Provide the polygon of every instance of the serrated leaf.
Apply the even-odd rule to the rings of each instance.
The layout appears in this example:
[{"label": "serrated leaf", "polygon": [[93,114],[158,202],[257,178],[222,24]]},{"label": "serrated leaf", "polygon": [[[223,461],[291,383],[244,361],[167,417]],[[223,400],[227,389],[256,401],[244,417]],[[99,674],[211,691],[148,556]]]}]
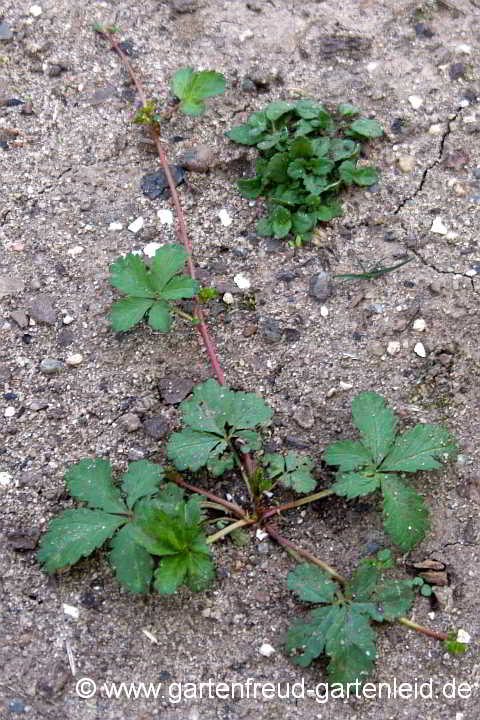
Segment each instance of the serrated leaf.
[{"label": "serrated leaf", "polygon": [[443,427],[425,424],[419,424],[396,438],[395,444],[381,466],[381,471],[415,472],[421,470],[437,469],[442,467],[442,463],[456,454],[457,448],[448,431]]},{"label": "serrated leaf", "polygon": [[227,446],[227,444],[220,436],[205,432],[198,431],[187,428],[183,431],[171,435],[167,445],[167,455],[174,463],[179,470],[189,469],[193,471],[197,471],[209,462],[213,462],[216,457],[223,453]]},{"label": "serrated leaf", "polygon": [[379,570],[373,565],[364,563],[354,572],[350,581],[347,586],[348,594],[354,599],[356,603],[361,603],[371,601],[372,596],[380,576]]},{"label": "serrated leaf", "polygon": [[409,611],[414,601],[414,593],[411,580],[402,580],[386,578],[377,584],[372,595],[372,599],[377,605],[385,621],[392,621],[399,617],[406,615]]},{"label": "serrated leaf", "polygon": [[373,669],[376,657],[375,632],[370,624],[369,618],[354,605],[339,607],[334,617],[326,639],[325,651],[331,658],[328,668],[328,674],[331,682],[345,684],[358,680],[362,683]]},{"label": "serrated leaf", "polygon": [[134,297],[129,297],[113,302],[109,316],[110,323],[115,331],[124,332],[129,330],[142,320],[154,303],[154,299],[145,299]]},{"label": "serrated leaf", "polygon": [[216,477],[223,475],[227,470],[233,469],[234,465],[234,457],[230,454],[226,453],[218,457],[210,458],[207,463],[207,469],[210,473]]},{"label": "serrated leaf", "polygon": [[338,588],[337,584],[331,580],[329,576],[317,566],[304,564],[297,566],[295,570],[289,573],[288,578],[288,589],[293,591],[301,600],[314,603],[332,603]]},{"label": "serrated leaf", "polygon": [[187,574],[185,584],[194,592],[199,592],[204,590],[210,586],[215,576],[215,572],[208,545],[208,554],[198,552],[192,553],[188,556],[187,567]]},{"label": "serrated leaf", "polygon": [[158,567],[155,571],[154,589],[161,594],[173,594],[182,583],[187,573],[187,567],[186,558],[182,555],[175,555],[172,557],[166,557],[161,560]]},{"label": "serrated leaf", "polygon": [[266,107],[265,112],[266,116],[270,121],[275,122],[279,118],[288,112],[292,110],[295,106],[290,103],[283,101],[280,101],[271,103]]},{"label": "serrated leaf", "polygon": [[148,323],[153,330],[161,332],[167,332],[170,330],[172,323],[172,319],[170,309],[168,303],[164,300],[158,300],[152,305],[148,315]]},{"label": "serrated leaf", "polygon": [[354,424],[361,433],[364,444],[370,448],[375,463],[380,464],[390,450],[394,441],[396,429],[396,420],[393,411],[387,407],[383,398],[375,393],[371,392],[363,392],[356,396],[352,402],[352,412]]},{"label": "serrated leaf", "polygon": [[428,518],[428,512],[423,499],[413,490],[401,482],[394,474],[384,476],[381,485],[383,496],[384,526],[386,531],[397,545],[403,550],[410,550],[424,538],[429,525]]},{"label": "serrated leaf", "polygon": [[125,517],[117,516],[98,510],[85,509],[65,510],[61,515],[51,521],[48,531],[40,541],[40,549],[37,555],[38,562],[43,564],[45,572],[50,573],[74,564],[83,557],[89,555],[103,544],[126,521]]},{"label": "serrated leaf", "polygon": [[174,244],[170,245],[165,245],[157,249],[153,258],[151,268],[151,278],[152,284],[157,292],[162,293],[168,282],[178,273],[182,270],[187,259],[187,254],[183,247],[179,245]]},{"label": "serrated leaf", "polygon": [[285,237],[290,231],[292,223],[290,211],[282,206],[277,206],[272,212],[270,216],[274,237],[279,238]]},{"label": "serrated leaf", "polygon": [[92,508],[98,508],[107,512],[120,513],[127,513],[127,507],[122,499],[120,490],[112,483],[112,471],[110,463],[103,459],[97,458],[95,459],[83,459],[71,467],[65,474],[65,480],[72,496],[87,503]]},{"label": "serrated leaf", "polygon": [[131,524],[128,523],[115,535],[111,543],[112,549],[109,556],[110,563],[115,571],[116,576],[119,582],[130,591],[136,593],[145,593],[149,591],[153,575],[154,562],[152,556],[141,546],[135,540],[135,534],[132,530]]},{"label": "serrated leaf", "polygon": [[199,286],[197,282],[190,277],[185,275],[180,275],[172,278],[164,287],[162,291],[162,297],[168,300],[176,300],[193,298],[198,291]]},{"label": "serrated leaf", "polygon": [[366,138],[374,138],[382,136],[384,131],[382,127],[376,120],[364,118],[360,118],[354,122],[350,126],[350,130],[356,134]]},{"label": "serrated leaf", "polygon": [[285,153],[275,153],[269,161],[264,173],[264,177],[277,183],[283,183],[288,181],[288,176],[287,171],[290,160],[289,154]]},{"label": "serrated leaf", "polygon": [[283,128],[283,129],[277,132],[268,135],[259,142],[258,142],[257,146],[259,150],[268,150],[274,147],[279,143],[288,138],[288,132],[287,128]]},{"label": "serrated leaf", "polygon": [[126,505],[130,510],[140,498],[154,494],[158,491],[160,484],[164,477],[164,471],[162,467],[145,460],[140,460],[131,463],[122,478],[122,489],[127,496]]},{"label": "serrated leaf", "polygon": [[125,294],[141,298],[153,298],[155,295],[155,289],[152,283],[146,266],[142,259],[137,255],[133,254],[128,254],[127,256],[117,259],[110,267],[111,278],[110,279],[112,285]]},{"label": "serrated leaf", "polygon": [[328,447],[324,454],[324,459],[327,464],[339,466],[339,469],[343,471],[349,471],[357,469],[373,463],[373,459],[370,450],[361,443],[347,440],[334,443]]},{"label": "serrated leaf", "polygon": [[184,551],[186,544],[185,536],[186,532],[185,522],[181,518],[169,515],[152,504],[144,501],[138,504],[134,520],[131,525],[134,540],[151,554],[163,556],[175,555]]},{"label": "serrated leaf", "polygon": [[314,462],[311,458],[290,452],[285,456],[278,454],[266,454],[264,458],[264,464],[266,468],[267,476],[273,480],[280,482],[284,487],[293,489],[299,493],[307,493],[313,491],[316,485],[316,481],[312,475],[312,471],[314,467]]},{"label": "serrated leaf", "polygon": [[171,516],[184,516],[185,512],[184,507],[184,490],[175,483],[169,481],[156,496],[153,502],[154,506]]},{"label": "serrated leaf", "polygon": [[377,490],[380,485],[379,474],[375,475],[351,472],[345,472],[340,474],[338,478],[329,488],[336,494],[351,499],[367,495]]}]

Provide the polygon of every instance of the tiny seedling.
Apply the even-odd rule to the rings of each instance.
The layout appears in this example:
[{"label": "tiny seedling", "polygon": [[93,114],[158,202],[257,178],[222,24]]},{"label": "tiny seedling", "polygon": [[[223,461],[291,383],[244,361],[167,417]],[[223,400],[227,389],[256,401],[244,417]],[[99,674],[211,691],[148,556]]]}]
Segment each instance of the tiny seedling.
[{"label": "tiny seedling", "polygon": [[383,136],[383,129],[377,121],[365,118],[351,119],[361,111],[350,104],[339,105],[335,114],[330,114],[323,105],[309,100],[302,100],[294,104],[282,101],[271,103],[262,111],[254,112],[244,124],[233,127],[227,134],[232,141],[249,146],[256,146],[260,154],[257,160],[255,178],[238,180],[238,188],[243,196],[250,199],[266,197],[268,205],[268,216],[257,223],[257,235],[283,238],[292,232],[298,247],[311,238],[313,229],[321,221],[326,222],[343,213],[337,198],[343,187],[353,185],[370,186],[379,180],[378,170],[369,166],[357,166],[362,144],[366,140]]},{"label": "tiny seedling", "polygon": [[441,468],[442,464],[454,456],[457,449],[447,430],[439,426],[419,424],[401,434],[397,434],[397,422],[393,411],[387,407],[383,398],[372,392],[365,392],[358,395],[352,402],[353,421],[361,436],[361,441],[339,441],[328,447],[324,456],[326,463],[337,467],[336,480],[330,489],[336,494],[351,499],[380,491],[383,497],[383,510],[385,530],[399,547],[406,551],[411,549],[424,538],[428,525],[428,513],[422,497],[412,488],[403,481],[404,474]]},{"label": "tiny seedling", "polygon": [[206,111],[205,100],[224,93],[225,89],[225,79],[223,75],[214,71],[199,71],[195,72],[192,67],[186,67],[176,72],[172,78],[171,83],[171,88],[173,93],[180,101],[180,110],[185,114],[195,116],[201,115]]},{"label": "tiny seedling", "polygon": [[332,277],[347,280],[364,279],[374,279],[396,270],[415,259],[411,257],[407,257],[406,259],[390,267],[385,267],[379,264],[374,265],[372,268],[361,273],[352,273],[336,274]]}]

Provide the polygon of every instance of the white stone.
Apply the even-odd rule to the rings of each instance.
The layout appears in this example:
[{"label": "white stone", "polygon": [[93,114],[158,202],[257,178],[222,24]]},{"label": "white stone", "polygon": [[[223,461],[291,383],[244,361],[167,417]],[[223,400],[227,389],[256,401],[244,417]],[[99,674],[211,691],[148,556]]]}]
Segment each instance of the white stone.
[{"label": "white stone", "polygon": [[37,5],[32,5],[29,10],[29,13],[34,17],[39,17],[42,13],[43,11],[41,6]]},{"label": "white stone", "polygon": [[462,629],[459,629],[457,633],[457,641],[461,643],[469,644],[471,640],[471,637],[469,633]]},{"label": "white stone", "polygon": [[329,312],[327,307],[323,305],[322,305],[320,309],[320,315],[324,318],[328,317]]},{"label": "white stone", "polygon": [[471,54],[471,46],[467,44],[460,44],[454,49],[458,52],[465,54]]},{"label": "white stone", "polygon": [[339,384],[340,388],[345,391],[349,390],[353,388],[353,384],[348,382],[340,381]]},{"label": "white stone", "polygon": [[465,273],[466,276],[470,277],[474,277],[477,273],[477,271],[472,268],[472,269],[467,270]]},{"label": "white stone", "polygon": [[372,72],[378,67],[378,63],[376,62],[371,62],[367,64],[367,70],[368,72]]},{"label": "white stone", "polygon": [[447,227],[444,224],[439,216],[437,216],[434,220],[431,227],[431,232],[442,235],[446,235],[448,231]]},{"label": "white stone", "polygon": [[437,135],[442,133],[443,131],[443,126],[440,124],[432,124],[429,128],[429,134],[433,135]]},{"label": "white stone", "polygon": [[119,222],[111,222],[109,225],[109,230],[112,231],[119,231],[123,229],[123,224]]},{"label": "white stone", "polygon": [[259,653],[265,657],[269,657],[275,653],[275,648],[271,645],[268,643],[263,643],[259,649]]},{"label": "white stone", "polygon": [[77,245],[70,248],[67,250],[67,254],[72,257],[76,257],[81,254],[83,253],[84,249],[82,246]]},{"label": "white stone", "polygon": [[233,277],[235,283],[239,288],[243,290],[247,290],[251,287],[251,283],[248,277],[241,273],[238,274]]},{"label": "white stone", "polygon": [[77,366],[81,364],[83,360],[83,356],[79,353],[75,353],[68,356],[65,361],[67,365],[72,366]]},{"label": "white stone", "polygon": [[416,110],[420,108],[424,101],[420,96],[414,95],[408,96],[408,100],[412,108]]},{"label": "white stone", "polygon": [[400,351],[400,342],[398,341],[390,341],[388,344],[387,349],[387,353],[392,356],[396,354]]},{"label": "white stone", "polygon": [[414,352],[420,357],[425,358],[427,353],[423,343],[419,342],[414,346]]},{"label": "white stone", "polygon": [[155,242],[151,242],[144,246],[143,253],[147,256],[151,258],[155,256],[157,250],[163,246],[161,243]]},{"label": "white stone", "polygon": [[417,331],[422,332],[424,331],[426,327],[426,323],[424,319],[422,318],[416,318],[413,324],[413,329]]},{"label": "white stone", "polygon": [[70,616],[75,620],[79,618],[79,609],[74,606],[71,605],[66,603],[63,603],[63,610],[65,614]]},{"label": "white stone", "polygon": [[234,303],[234,299],[232,294],[230,292],[226,292],[223,296],[223,302],[228,305],[230,305]]},{"label": "white stone", "polygon": [[0,472],[0,487],[7,487],[11,484],[12,480],[12,475],[11,475],[7,472]]},{"label": "white stone", "polygon": [[162,224],[171,225],[173,224],[173,214],[171,210],[167,209],[161,209],[157,211],[157,216]]},{"label": "white stone", "polygon": [[411,173],[414,169],[416,164],[416,160],[414,156],[408,155],[403,155],[398,158],[398,163],[400,168],[402,172],[407,173]]},{"label": "white stone", "polygon": [[133,221],[133,222],[129,224],[128,229],[130,231],[135,234],[140,231],[143,227],[144,225],[144,221],[143,217],[138,217],[138,218]]},{"label": "white stone", "polygon": [[257,529],[256,533],[256,537],[259,541],[263,541],[264,540],[268,537],[268,533],[260,529]]},{"label": "white stone", "polygon": [[248,29],[243,32],[239,34],[239,41],[242,43],[251,38],[254,37],[254,33],[249,29]]},{"label": "white stone", "polygon": [[74,317],[68,314],[63,317],[62,321],[64,325],[69,325],[74,322]]},{"label": "white stone", "polygon": [[16,411],[15,407],[11,406],[7,406],[9,407],[5,408],[4,415],[6,418],[10,418],[14,416],[16,412]]},{"label": "white stone", "polygon": [[231,217],[226,209],[221,209],[218,214],[221,224],[225,227],[229,227],[232,223],[233,222]]}]

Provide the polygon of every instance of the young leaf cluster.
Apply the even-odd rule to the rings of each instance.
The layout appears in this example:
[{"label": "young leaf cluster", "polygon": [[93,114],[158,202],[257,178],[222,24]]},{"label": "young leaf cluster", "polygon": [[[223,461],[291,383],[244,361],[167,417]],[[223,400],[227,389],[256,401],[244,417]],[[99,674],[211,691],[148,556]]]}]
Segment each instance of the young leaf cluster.
[{"label": "young leaf cluster", "polygon": [[302,100],[293,104],[282,101],[271,103],[264,110],[252,113],[246,123],[234,127],[226,134],[233,142],[256,147],[260,153],[256,166],[256,178],[238,180],[238,188],[244,197],[252,199],[262,196],[267,197],[268,215],[257,223],[257,233],[262,236],[286,237],[291,231],[300,241],[309,239],[318,221],[328,221],[343,213],[336,198],[343,187],[353,185],[370,186],[379,180],[378,171],[372,167],[357,167],[362,141],[382,136],[383,130],[377,121],[365,118],[351,119],[361,111],[350,104],[341,104],[334,116],[321,104],[308,100]]},{"label": "young leaf cluster", "polygon": [[214,71],[195,71],[190,67],[179,69],[173,76],[171,82],[171,89],[173,93],[180,101],[179,109],[185,114],[193,116],[197,116],[201,115],[205,112],[206,108],[204,100],[211,97],[224,93],[225,89],[225,79],[222,74]]},{"label": "young leaf cluster", "polygon": [[179,273],[184,266],[188,254],[180,245],[166,245],[156,250],[150,269],[138,255],[130,254],[115,261],[110,268],[112,285],[126,295],[126,298],[117,301],[112,305],[110,320],[113,328],[118,331],[128,331],[148,314],[148,323],[153,330],[168,332],[172,323],[173,301],[194,297],[198,291],[198,283],[188,276]]},{"label": "young leaf cluster", "polygon": [[[65,477],[71,496],[87,504],[85,508],[67,510],[51,522],[48,532],[43,536],[37,558],[47,572],[51,573],[72,565],[110,541],[109,559],[119,582],[131,592],[140,593],[148,592],[153,580],[153,587],[161,594],[172,594],[182,582],[193,590],[205,589],[213,578],[214,573],[210,550],[201,526],[203,518],[199,495],[193,495],[185,502],[182,490],[172,482],[160,487],[164,477],[164,469],[145,460],[133,462],[123,476],[119,487],[113,483],[111,463],[103,459],[84,459],[70,468]],[[161,557],[157,564],[155,557]]]},{"label": "young leaf cluster", "polygon": [[412,580],[401,580],[385,577],[382,568],[366,562],[359,567],[343,590],[322,569],[312,565],[301,565],[288,575],[288,587],[304,602],[319,604],[306,619],[296,620],[286,634],[286,650],[299,652],[293,658],[293,662],[302,667],[310,665],[313,660],[324,654],[329,657],[328,673],[331,683],[363,682],[372,670],[376,657],[376,634],[372,621],[379,623],[391,621],[407,613],[413,602]]},{"label": "young leaf cluster", "polygon": [[403,481],[403,473],[414,473],[421,470],[431,470],[441,468],[443,463],[456,454],[456,446],[446,429],[436,425],[419,424],[401,434],[397,434],[397,422],[393,411],[387,407],[383,398],[372,392],[364,392],[356,396],[351,404],[354,424],[360,433],[361,441],[339,441],[327,448],[324,458],[329,465],[338,466],[335,483],[330,487],[336,494],[350,499],[367,495],[379,490],[383,497],[384,529],[402,550],[409,550],[424,538],[428,525],[428,512],[422,497]]}]

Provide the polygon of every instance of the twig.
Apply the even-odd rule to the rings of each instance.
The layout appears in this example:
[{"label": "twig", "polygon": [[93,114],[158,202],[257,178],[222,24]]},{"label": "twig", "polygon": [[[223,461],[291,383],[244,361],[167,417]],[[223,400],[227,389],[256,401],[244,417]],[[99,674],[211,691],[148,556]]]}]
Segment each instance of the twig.
[{"label": "twig", "polygon": [[215,533],[207,537],[207,543],[211,544],[233,532],[236,530],[246,526],[254,524],[257,521],[254,519],[243,519],[235,522]]},{"label": "twig", "polygon": [[396,618],[397,622],[407,627],[432,638],[443,641],[450,639],[448,635],[444,633],[434,631],[424,626],[420,625],[409,619],[406,617],[403,616]]},{"label": "twig", "polygon": [[191,491],[205,496],[214,502],[219,504],[226,508],[237,517],[244,520],[248,519],[248,515],[237,505],[221,498],[209,491],[195,486],[183,480],[182,476],[175,471],[167,471],[167,475],[168,479],[180,486]]}]

